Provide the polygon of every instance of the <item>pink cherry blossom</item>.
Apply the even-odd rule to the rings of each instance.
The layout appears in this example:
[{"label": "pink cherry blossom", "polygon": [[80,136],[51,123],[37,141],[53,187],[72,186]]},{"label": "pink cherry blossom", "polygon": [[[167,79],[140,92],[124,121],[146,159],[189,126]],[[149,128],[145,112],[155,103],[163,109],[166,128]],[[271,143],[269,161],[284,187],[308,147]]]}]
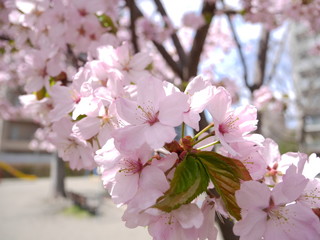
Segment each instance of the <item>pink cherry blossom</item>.
[{"label": "pink cherry blossom", "polygon": [[53,103],[53,109],[49,114],[49,118],[50,118],[52,122],[57,121],[64,117],[68,114],[73,111],[76,105],[80,101],[81,97],[80,93],[77,90],[70,87],[62,86],[58,84],[56,84],[50,89],[50,93]]},{"label": "pink cherry blossom", "polygon": [[254,97],[254,102],[253,104],[260,110],[264,108],[268,102],[270,102],[273,97],[273,95],[269,87],[265,86],[263,86],[259,89],[254,91],[253,95]]},{"label": "pink cherry blossom", "polygon": [[170,213],[164,213],[158,216],[153,222],[149,224],[148,230],[151,236],[156,240],[166,239],[170,240],[181,239],[191,240],[197,238],[197,233],[196,229],[200,228],[203,222],[203,215],[200,209],[194,204],[190,204],[186,205],[182,205],[179,209],[175,210]]},{"label": "pink cherry blossom", "polygon": [[62,119],[54,123],[52,127],[53,131],[57,134],[51,140],[58,148],[58,154],[64,161],[68,161],[71,169],[81,170],[82,169],[86,169],[93,170],[96,166],[93,156],[94,156],[95,148],[92,144],[78,138],[73,135],[71,131],[73,124],[69,118],[62,118]]},{"label": "pink cherry blossom", "polygon": [[182,123],[182,118],[183,114],[189,107],[187,101],[188,97],[184,94],[179,92],[174,93],[168,96],[165,95],[165,91],[162,82],[157,79],[151,78],[149,79],[141,79],[137,84],[137,101],[133,101],[125,98],[120,98],[116,100],[117,112],[122,120],[127,122],[127,126],[116,131],[114,135],[117,147],[123,150],[127,150],[141,146],[145,142],[153,148],[160,148],[167,142],[171,142],[174,138],[176,134],[174,130],[174,127]]},{"label": "pink cherry blossom", "polygon": [[245,140],[242,142],[230,143],[230,145],[238,154],[239,155],[235,156],[231,154],[224,148],[220,149],[221,152],[225,155],[230,157],[235,158],[235,157],[243,163],[249,172],[252,178],[252,179],[256,180],[263,179],[264,176],[267,172],[267,166],[268,166],[264,158],[263,152],[264,148],[263,146],[257,145],[256,141],[245,141]]},{"label": "pink cherry blossom", "polygon": [[218,91],[210,101],[210,102],[207,106],[207,108],[213,118],[215,134],[217,138],[221,143],[228,151],[234,155],[237,155],[236,151],[230,146],[230,143],[239,142],[244,141],[244,136],[250,132],[255,130],[257,121],[256,119],[257,115],[257,110],[252,106],[239,107],[235,110],[230,110],[231,101],[231,97],[229,93],[223,88],[219,86]]},{"label": "pink cherry blossom", "polygon": [[296,172],[296,167],[292,165],[288,170],[282,182],[276,185],[272,191],[263,183],[256,182],[252,181],[244,182],[241,186],[240,190],[236,192],[236,198],[238,203],[242,210],[242,219],[234,225],[234,232],[242,239],[264,239],[269,240],[281,237],[281,239],[316,239],[320,237],[319,221],[318,217],[313,213],[311,209],[296,201],[299,197],[306,186],[308,180]]},{"label": "pink cherry blossom", "polygon": [[184,15],[182,21],[185,26],[188,27],[195,29],[197,29],[206,23],[203,17],[198,15],[197,14],[193,12],[189,12]]},{"label": "pink cherry blossom", "polygon": [[151,63],[151,59],[148,54],[141,52],[134,55],[130,54],[129,43],[125,43],[122,45],[115,49],[110,46],[106,47],[102,47],[98,49],[98,56],[99,60],[105,62],[107,65],[120,71],[124,74],[124,79],[126,84],[130,84],[131,82],[135,83],[137,79],[143,77],[142,75],[147,75],[147,71],[144,69]]},{"label": "pink cherry blossom", "polygon": [[212,85],[209,80],[204,80],[201,76],[197,76],[190,81],[185,90],[185,93],[189,96],[189,100],[190,108],[183,115],[183,121],[188,125],[197,131],[199,130],[200,113],[204,110],[209,101],[213,96],[216,89]]},{"label": "pink cherry blossom", "polygon": [[214,225],[215,223],[215,202],[207,198],[206,198],[202,205],[201,209],[204,217],[204,219],[203,223],[197,231],[198,231],[198,236],[199,240],[207,240],[205,239],[212,240],[216,240],[217,238],[218,231]]}]

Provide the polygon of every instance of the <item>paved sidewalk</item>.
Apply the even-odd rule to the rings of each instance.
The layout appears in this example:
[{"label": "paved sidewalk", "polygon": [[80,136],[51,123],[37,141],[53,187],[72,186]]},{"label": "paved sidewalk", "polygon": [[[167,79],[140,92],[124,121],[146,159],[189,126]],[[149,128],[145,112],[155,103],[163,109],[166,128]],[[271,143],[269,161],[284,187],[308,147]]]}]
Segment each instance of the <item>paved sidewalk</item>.
[{"label": "paved sidewalk", "polygon": [[[69,200],[61,199],[56,200],[51,197],[51,183],[49,178],[41,178],[31,181],[15,179],[0,179],[0,240],[88,240],[92,239],[97,240],[151,240],[146,228],[127,229],[121,219],[124,209],[116,207],[109,198],[108,199],[98,176],[90,176],[88,177],[70,177],[66,179],[66,190],[82,194],[90,199],[101,200],[97,216],[86,216],[67,213],[66,209],[70,209],[71,203]],[[219,235],[218,240],[223,239]]]},{"label": "paved sidewalk", "polygon": [[118,209],[108,198],[102,198],[105,194],[98,177],[78,177],[76,178],[68,178],[66,182],[66,187],[68,191],[72,191],[84,194],[87,196],[103,199],[101,205],[98,210],[98,216],[87,216],[83,217],[76,215],[66,213],[66,209],[70,208],[70,202],[62,199],[55,201],[50,197],[50,181],[47,177],[31,181],[12,179],[8,180],[4,179],[0,179],[0,240],[86,240],[90,239],[99,240],[110,240],[114,239],[121,240],[134,239],[143,240],[152,239],[145,228],[130,229],[126,228],[121,220],[123,209]]}]

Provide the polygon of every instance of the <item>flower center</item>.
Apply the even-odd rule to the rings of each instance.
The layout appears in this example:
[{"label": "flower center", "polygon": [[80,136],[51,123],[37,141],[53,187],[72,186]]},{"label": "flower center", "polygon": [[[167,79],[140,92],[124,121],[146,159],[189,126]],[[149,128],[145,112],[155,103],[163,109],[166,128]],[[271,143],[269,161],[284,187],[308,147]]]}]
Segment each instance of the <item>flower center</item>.
[{"label": "flower center", "polygon": [[232,114],[230,114],[227,119],[223,123],[219,124],[219,132],[223,135],[227,133],[229,133],[235,129],[237,128],[236,122],[240,119],[238,117],[234,117],[234,115]]},{"label": "flower center", "polygon": [[142,117],[145,121],[145,123],[149,123],[150,125],[151,126],[157,122],[159,122],[158,118],[159,112],[154,113],[154,109],[151,107],[147,107],[147,109],[144,108],[140,106],[138,106],[138,110],[139,108],[142,112]]},{"label": "flower center", "polygon": [[124,159],[123,164],[123,168],[121,168],[120,172],[124,172],[125,174],[132,175],[136,173],[142,172],[141,171],[143,167],[142,163],[141,163],[140,159],[134,160],[136,159]]}]

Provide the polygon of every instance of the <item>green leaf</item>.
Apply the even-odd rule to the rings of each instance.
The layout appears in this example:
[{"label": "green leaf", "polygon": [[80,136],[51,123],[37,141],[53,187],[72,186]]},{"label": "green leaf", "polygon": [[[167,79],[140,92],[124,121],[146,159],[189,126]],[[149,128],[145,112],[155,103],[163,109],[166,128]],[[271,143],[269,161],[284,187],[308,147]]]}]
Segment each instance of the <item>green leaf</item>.
[{"label": "green leaf", "polygon": [[101,14],[103,15],[97,15],[98,19],[103,27],[107,28],[110,30],[108,31],[114,34],[117,33],[117,28],[111,18],[105,14]]},{"label": "green leaf", "polygon": [[205,167],[209,176],[215,187],[215,188],[220,195],[225,204],[227,209],[230,214],[238,220],[242,219],[241,218],[240,211],[240,207],[237,205],[235,197],[235,192],[240,189],[240,180],[251,180],[251,177],[248,171],[242,163],[241,161],[223,156],[217,153],[213,152],[204,151],[196,154],[195,155],[202,163]]},{"label": "green leaf", "polygon": [[38,91],[34,93],[36,97],[37,100],[41,100],[46,97],[47,97],[47,92],[45,87],[44,87]]},{"label": "green leaf", "polygon": [[0,48],[0,54],[2,55],[6,53],[4,52],[6,52],[4,47]]},{"label": "green leaf", "polygon": [[80,114],[75,121],[79,121],[84,118],[88,116],[84,114]]},{"label": "green leaf", "polygon": [[147,65],[145,69],[145,70],[149,71],[152,71],[154,67],[153,68],[153,63],[151,63]]},{"label": "green leaf", "polygon": [[175,171],[174,176],[170,184],[170,188],[163,196],[158,199],[156,205],[152,206],[166,212],[170,212],[175,209],[179,208],[181,205],[189,203],[206,190],[209,182],[209,177],[206,170],[202,164],[197,158],[192,155],[187,155],[185,159],[178,165]]}]

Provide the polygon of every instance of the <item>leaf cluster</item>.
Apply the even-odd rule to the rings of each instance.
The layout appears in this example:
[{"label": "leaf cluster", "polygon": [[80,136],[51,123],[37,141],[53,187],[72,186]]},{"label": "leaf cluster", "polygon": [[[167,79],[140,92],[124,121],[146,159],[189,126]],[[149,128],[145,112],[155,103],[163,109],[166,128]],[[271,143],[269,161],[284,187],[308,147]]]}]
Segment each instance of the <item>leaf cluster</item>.
[{"label": "leaf cluster", "polygon": [[235,196],[235,192],[240,189],[240,184],[241,180],[251,180],[250,174],[241,161],[223,156],[215,152],[203,151],[202,152],[192,153],[188,153],[183,161],[178,165],[176,169],[168,191],[161,197],[157,201],[154,207],[166,212],[170,212],[175,209],[179,208],[181,205],[190,203],[198,196],[207,190],[210,180],[221,197],[227,209],[231,216],[238,220],[241,219],[240,209],[236,202]]}]

